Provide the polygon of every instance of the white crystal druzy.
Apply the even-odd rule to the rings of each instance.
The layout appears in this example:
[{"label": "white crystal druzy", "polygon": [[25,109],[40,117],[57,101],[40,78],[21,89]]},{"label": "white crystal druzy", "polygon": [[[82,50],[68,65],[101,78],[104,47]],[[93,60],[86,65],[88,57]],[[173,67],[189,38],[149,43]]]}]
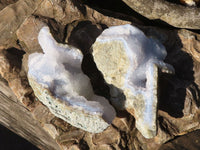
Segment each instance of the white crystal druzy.
[{"label": "white crystal druzy", "polygon": [[67,45],[58,44],[51,35],[48,27],[43,27],[40,31],[38,36],[38,40],[41,47],[44,53],[34,53],[29,56],[28,65],[29,68],[28,75],[29,82],[33,89],[35,94],[41,102],[43,102],[50,110],[54,114],[60,118],[77,127],[90,132],[97,133],[103,131],[111,123],[115,116],[115,110],[108,102],[105,98],[95,95],[92,88],[89,78],[82,72],[81,67],[82,60],[83,56],[79,50],[73,47]]},{"label": "white crystal druzy", "polygon": [[147,38],[142,31],[137,28],[130,25],[123,25],[119,26],[114,26],[104,30],[100,36],[96,40],[92,47],[93,51],[94,60],[98,68],[103,74],[106,81],[114,87],[122,90],[126,98],[125,107],[129,112],[135,116],[136,120],[136,126],[141,133],[147,138],[153,138],[156,134],[156,123],[157,101],[157,89],[158,67],[164,72],[171,73],[174,71],[172,66],[163,62],[163,59],[166,57],[167,53],[163,45],[160,43],[150,38]]}]

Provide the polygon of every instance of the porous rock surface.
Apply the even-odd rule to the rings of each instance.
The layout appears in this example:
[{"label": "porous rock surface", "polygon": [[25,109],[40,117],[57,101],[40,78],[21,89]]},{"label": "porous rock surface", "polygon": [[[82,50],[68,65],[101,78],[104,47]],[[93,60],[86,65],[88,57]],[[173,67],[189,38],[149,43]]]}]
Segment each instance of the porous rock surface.
[{"label": "porous rock surface", "polygon": [[[163,60],[167,54],[165,49],[163,45],[159,42],[145,36],[142,31],[135,27],[130,25],[122,25],[120,26],[114,26],[104,30],[100,36],[96,40],[92,47],[92,53],[96,64],[98,69],[102,72],[107,83],[112,85],[114,89],[115,88],[120,89],[125,96],[124,106],[127,110],[129,112],[135,117],[136,121],[136,125],[137,129],[141,132],[144,137],[149,138],[153,138],[156,134],[157,98],[157,90],[159,87],[157,86],[158,74],[158,68],[168,73],[174,72],[173,67],[168,64],[164,63]],[[112,100],[116,103],[121,99],[118,100],[116,95],[121,95],[113,92],[111,96],[113,95],[117,98]]]},{"label": "porous rock surface", "polygon": [[82,72],[81,67],[82,60],[83,56],[80,51],[74,47],[67,45],[58,44],[52,36],[48,27],[46,26],[41,29],[39,33],[38,38],[39,43],[43,50],[44,54],[40,53],[34,53],[29,55],[28,62],[28,76],[29,82],[34,91],[35,94],[40,101],[50,109],[50,111],[58,117],[77,127],[92,133],[97,133],[101,132],[107,128],[114,118],[116,114],[114,108],[109,104],[107,100],[103,97],[98,96],[93,93],[92,87],[88,77]]},{"label": "porous rock surface", "polygon": [[[1,80],[1,88],[6,89],[11,88],[13,93],[16,95],[15,104],[11,109],[0,108],[0,114],[6,110],[4,117],[0,117],[0,121],[9,128],[18,128],[15,132],[22,131],[21,135],[35,144],[42,149],[68,149],[72,148],[81,149],[115,149],[119,150],[124,149],[148,150],[157,149],[164,143],[172,139],[177,136],[181,136],[193,131],[200,129],[199,120],[199,108],[200,68],[200,61],[196,54],[198,54],[199,40],[200,35],[194,32],[182,29],[165,29],[143,26],[138,27],[148,36],[152,36],[160,40],[165,45],[168,55],[164,61],[174,66],[176,73],[173,77],[162,73],[159,80],[160,92],[158,110],[158,132],[156,137],[152,139],[147,139],[142,136],[140,132],[136,129],[134,117],[125,112],[117,112],[117,116],[113,121],[112,125],[103,132],[96,134],[92,134],[76,128],[56,117],[41,103],[37,99],[34,95],[33,91],[28,83],[26,70],[22,65],[22,57],[33,52],[29,47],[39,46],[37,42],[31,42],[28,44],[24,44],[33,38],[37,40],[37,34],[39,31],[38,24],[31,21],[36,20],[42,24],[47,23],[54,32],[54,37],[57,37],[58,41],[64,41],[66,36],[66,41],[84,51],[83,66],[83,71],[90,77],[95,92],[101,95],[105,95],[109,100],[109,88],[104,82],[101,75],[96,68],[88,48],[91,44],[106,26],[128,24],[132,21],[125,21],[104,15],[86,6],[82,5],[87,10],[84,16],[87,21],[82,21],[83,18],[78,18],[75,16],[70,16],[76,21],[72,23],[65,20],[59,22],[52,20],[55,16],[47,16],[43,18],[38,9],[36,17],[33,13],[31,18],[27,18],[22,26],[18,26],[17,30],[21,28],[21,33],[17,32],[17,38],[15,35],[15,30],[12,38],[5,36],[0,36],[9,42],[6,44],[0,42],[1,58],[0,74],[4,79]],[[38,127],[37,123],[27,129],[27,126],[22,126],[20,121],[13,126],[14,121],[18,118],[22,118],[22,115],[17,115],[22,107],[21,114],[31,112],[28,116],[29,120],[36,120],[40,126],[40,131],[32,129]],[[7,106],[13,105],[13,97],[6,90],[2,90],[0,94],[4,93],[0,102],[5,107],[5,102],[9,103]],[[1,29],[2,35],[7,35],[9,30],[13,30],[13,26],[9,26]],[[55,5],[45,5],[50,7],[43,7],[44,11],[52,11]],[[25,32],[25,28],[36,33],[35,35],[29,34]],[[57,4],[65,8],[65,4],[50,0]],[[63,29],[68,31],[64,37],[62,32],[57,32]],[[49,133],[47,134],[37,134],[37,139],[35,133],[30,131],[38,131],[38,133]],[[12,19],[8,19],[6,24],[12,24]],[[10,119],[15,113],[16,117],[10,121],[5,121]],[[23,61],[23,66],[27,65],[26,61]],[[18,20],[14,23],[22,24]],[[13,15],[18,17],[18,12]],[[47,141],[52,141],[50,146]],[[67,24],[60,24],[63,21]],[[189,138],[183,141],[188,142]],[[31,1],[33,4],[37,1]],[[5,98],[6,94],[9,98]],[[31,24],[24,24],[28,22]],[[34,122],[29,121],[30,124]],[[35,139],[34,141],[29,139]],[[23,59],[26,60],[28,57]]]}]

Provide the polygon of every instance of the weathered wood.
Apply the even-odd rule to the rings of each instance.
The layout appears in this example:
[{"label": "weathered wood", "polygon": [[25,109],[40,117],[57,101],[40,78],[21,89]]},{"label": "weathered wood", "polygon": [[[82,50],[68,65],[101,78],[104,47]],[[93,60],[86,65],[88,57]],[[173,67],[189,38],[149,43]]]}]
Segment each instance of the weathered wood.
[{"label": "weathered wood", "polygon": [[12,131],[26,139],[38,147],[38,148],[46,150],[58,150],[60,149],[58,145],[54,139],[45,131],[39,123],[39,122],[34,119],[30,111],[25,108],[17,99],[16,97],[8,86],[6,81],[1,77],[0,78],[0,123]]}]

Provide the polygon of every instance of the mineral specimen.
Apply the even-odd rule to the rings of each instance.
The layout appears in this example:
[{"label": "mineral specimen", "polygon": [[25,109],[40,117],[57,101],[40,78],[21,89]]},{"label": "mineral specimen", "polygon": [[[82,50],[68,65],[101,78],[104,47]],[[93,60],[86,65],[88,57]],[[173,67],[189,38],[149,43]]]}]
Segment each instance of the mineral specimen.
[{"label": "mineral specimen", "polygon": [[[163,45],[157,41],[151,38],[147,38],[142,31],[137,28],[130,25],[122,25],[120,26],[114,26],[104,30],[100,36],[96,40],[92,47],[93,51],[94,60],[98,68],[103,74],[105,79],[108,84],[111,84],[111,87],[119,89],[122,91],[126,98],[124,106],[136,119],[136,125],[137,129],[141,132],[144,137],[149,138],[153,138],[156,134],[156,124],[157,102],[157,91],[158,87],[157,83],[158,73],[158,68],[160,68],[162,72],[171,73],[175,72],[172,66],[163,62],[163,59],[166,57],[167,53]],[[111,93],[111,95],[117,96],[117,93]],[[118,91],[112,89],[110,91]],[[112,103],[116,105],[116,101]]]},{"label": "mineral specimen", "polygon": [[43,27],[40,31],[38,36],[38,40],[41,47],[44,53],[34,53],[29,56],[28,65],[29,68],[28,73],[28,77],[30,84],[33,89],[35,94],[40,101],[50,109],[50,111],[58,117],[61,118],[69,123],[74,126],[90,132],[96,133],[101,132],[108,127],[114,118],[116,113],[114,109],[108,102],[105,98],[95,95],[92,89],[90,81],[88,77],[84,75],[81,69],[81,65],[83,56],[79,50],[73,47],[67,45],[58,44],[51,35],[48,27]]}]

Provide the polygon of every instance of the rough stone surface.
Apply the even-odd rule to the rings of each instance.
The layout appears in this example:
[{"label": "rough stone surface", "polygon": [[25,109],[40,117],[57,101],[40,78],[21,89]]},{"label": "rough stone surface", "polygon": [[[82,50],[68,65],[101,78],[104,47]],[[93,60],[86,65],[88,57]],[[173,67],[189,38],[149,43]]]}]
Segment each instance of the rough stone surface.
[{"label": "rough stone surface", "polygon": [[[95,23],[105,24],[110,26],[113,25],[125,24],[129,23],[130,24],[131,22],[123,20],[123,21],[119,19],[113,17],[109,17],[104,15],[93,9],[85,5],[84,5],[78,1],[72,0],[60,1],[62,0],[44,0],[43,2],[38,9],[34,14],[37,15],[45,17],[54,18],[55,20],[63,25],[65,25],[69,23],[71,23],[77,20],[89,20]],[[135,22],[138,21],[137,19],[133,18],[131,19],[135,21]]]},{"label": "rough stone surface", "polygon": [[45,25],[46,25],[45,23],[38,19],[33,16],[31,16],[27,18],[16,32],[16,33],[20,46],[26,53],[27,54],[23,55],[23,62],[22,66],[25,71],[28,72],[28,57],[31,53],[38,52],[42,52],[42,50],[38,42],[37,36],[38,37],[39,30]]},{"label": "rough stone surface", "polygon": [[36,52],[42,52],[40,45],[39,45],[37,37],[38,37],[38,34],[41,28],[46,25],[46,24],[39,19],[38,19],[33,16],[29,16],[31,17],[26,18],[26,20],[22,23],[20,27],[17,31],[16,34],[20,44],[24,51],[29,54]]},{"label": "rough stone surface", "polygon": [[178,137],[172,141],[170,142],[168,142],[162,145],[159,149],[160,150],[183,150],[181,149],[188,150],[199,150],[200,144],[199,140],[200,134],[200,130],[195,130],[197,131],[194,131],[183,136]]},{"label": "rough stone surface", "polygon": [[16,45],[16,37],[15,33],[16,31],[27,17],[28,17],[36,10],[38,6],[42,1],[43,0],[35,0],[31,1],[27,0],[19,0],[19,1],[13,4],[11,4],[7,6],[1,11],[0,12],[0,35],[1,33],[0,42],[0,48],[9,48],[13,45]]},{"label": "rough stone surface", "polygon": [[195,60],[199,62],[200,60],[200,35],[198,34],[194,34],[196,33],[186,30],[181,30],[177,33],[179,33],[180,40],[182,41],[183,47],[184,49],[182,50],[184,50],[194,57],[195,59]]},{"label": "rough stone surface", "polygon": [[[0,53],[0,61],[1,63],[0,74],[3,78],[7,80],[10,87],[15,94],[19,101],[23,103],[27,106],[29,106],[30,104],[30,110],[31,108],[31,104],[33,103],[33,92],[30,86],[29,85],[26,75],[24,71],[21,71],[21,62],[20,60],[23,56],[23,52],[14,48],[12,48],[8,50],[1,50]],[[12,59],[12,63],[11,61]]]},{"label": "rough stone surface", "polygon": [[0,5],[0,10],[1,10],[7,6],[7,5],[12,4],[18,1],[19,0],[1,0]]},{"label": "rough stone surface", "polygon": [[[123,0],[127,5],[140,14],[148,18],[149,19],[154,20],[158,19],[163,21],[175,27],[181,28],[196,29],[200,29],[200,12],[199,14],[200,8],[198,7],[188,7],[173,3],[171,3],[165,0],[150,0],[152,1],[146,0]],[[144,6],[145,4],[145,8]]]},{"label": "rough stone surface", "polygon": [[[199,72],[198,67],[200,62],[195,61],[195,56],[190,55],[190,51],[195,49],[191,47],[186,47],[182,44],[189,40],[192,35],[198,36],[198,34],[184,30],[179,30],[177,33],[176,31],[165,33],[167,32],[159,32],[162,33],[156,37],[162,37],[164,45],[167,48],[168,54],[166,61],[174,66],[176,73],[173,77],[165,76],[166,75],[161,76],[159,83],[161,91],[160,92],[158,118],[159,121],[158,126],[158,135],[154,139],[149,141],[145,140],[139,136],[139,141],[143,141],[143,146],[140,146],[144,149],[156,149],[161,144],[178,135],[182,135],[194,130],[199,129],[199,121],[195,119],[199,111],[199,76],[197,75]],[[156,36],[157,29],[151,29],[145,34]],[[191,34],[182,34],[185,32]],[[183,35],[185,40],[181,40],[183,39]],[[197,42],[194,39],[193,42]]]},{"label": "rough stone surface", "polygon": [[29,56],[28,63],[28,76],[29,82],[35,93],[38,99],[50,109],[50,111],[58,117],[77,127],[92,133],[97,133],[101,132],[108,127],[114,118],[116,113],[114,109],[108,102],[105,98],[95,95],[88,77],[82,72],[81,67],[82,60],[83,56],[80,50],[66,44],[64,45],[57,43],[50,32],[49,28],[46,26],[41,29],[39,33],[38,38],[39,43],[43,50],[43,54],[41,53],[34,53]]},{"label": "rough stone surface", "polygon": [[[184,43],[190,39],[190,35],[198,36],[198,34],[184,30],[174,31],[170,31],[163,30],[156,28],[141,27],[146,35],[153,36],[159,38],[164,44],[167,49],[169,57],[167,55],[166,61],[174,66],[176,71],[175,77],[172,77],[164,75],[161,76],[160,86],[161,94],[159,100],[158,123],[158,135],[154,139],[148,140],[143,137],[136,129],[134,120],[131,116],[127,114],[123,114],[119,113],[121,116],[113,121],[113,125],[109,128],[116,128],[121,132],[116,134],[119,135],[116,141],[120,141],[115,143],[115,147],[119,149],[125,148],[126,149],[158,149],[160,145],[178,135],[182,135],[186,133],[199,128],[198,113],[199,115],[198,106],[198,94],[200,82],[199,77],[199,62],[190,53],[191,50],[197,50],[192,47],[183,47],[182,43]],[[92,149],[97,148],[105,148],[110,149],[111,143],[96,146],[93,141],[97,142],[96,138],[95,138],[90,134],[77,129],[57,118],[52,116],[48,109],[40,104],[33,107],[35,108],[33,110],[34,117],[45,126],[45,124],[52,124],[55,128],[44,128],[48,130],[50,129],[53,130],[56,128],[58,134],[56,138],[58,143],[64,148],[72,146],[74,143],[78,143],[78,147],[82,148],[81,146]],[[14,70],[8,67],[2,72],[12,77],[13,79],[16,78],[10,70]],[[69,139],[74,131],[78,131],[76,140]],[[79,45],[80,49],[84,49],[84,45],[80,42],[76,43],[74,40],[74,45]],[[102,90],[95,87],[97,92],[104,93]],[[80,137],[80,132],[84,134],[82,141]],[[183,36],[185,40],[181,41],[179,37]],[[73,33],[80,32],[82,28],[78,27],[80,29]],[[84,64],[85,68],[89,67],[87,63]],[[197,41],[197,38],[193,38],[193,42]],[[2,55],[6,58],[5,55],[5,50]],[[11,63],[7,61],[7,67]],[[187,62],[189,66],[183,65]],[[183,33],[189,32],[189,35]],[[76,36],[71,36],[75,39],[76,39]],[[92,69],[95,72],[94,68],[90,66]],[[183,117],[183,109],[185,114]],[[107,137],[107,135],[102,133],[103,135]],[[83,29],[85,30],[86,23]],[[198,86],[194,85],[195,82]],[[16,92],[20,89],[17,88]],[[176,59],[170,59],[172,58],[178,58]],[[166,93],[163,91],[169,91]],[[98,31],[98,28],[95,29]],[[185,93],[187,90],[187,94]],[[82,142],[85,141],[86,143]]]},{"label": "rough stone surface", "polygon": [[[158,133],[156,137],[152,139],[145,139],[135,127],[135,119],[126,112],[117,111],[117,116],[108,130],[113,131],[117,136],[113,139],[109,139],[109,145],[103,138],[110,138],[109,134],[106,130],[100,135],[91,134],[76,128],[56,117],[49,111],[49,109],[40,103],[30,90],[23,87],[29,87],[26,77],[26,74],[23,67],[17,67],[21,69],[14,69],[15,64],[21,64],[21,57],[16,57],[25,54],[20,49],[27,53],[31,53],[31,49],[25,49],[21,44],[23,40],[20,40],[20,46],[16,44],[17,37],[13,38],[15,42],[4,45],[0,44],[1,57],[0,59],[2,64],[0,68],[4,83],[12,89],[13,93],[17,96],[16,103],[13,102],[14,95],[5,100],[5,95],[12,93],[5,86],[1,86],[0,91],[5,94],[1,99],[3,106],[8,106],[9,110],[4,113],[6,109],[0,112],[1,116],[7,116],[0,119],[2,124],[16,132],[29,140],[42,149],[48,149],[48,146],[56,141],[61,149],[67,149],[71,148],[82,149],[106,149],[147,150],[158,149],[162,144],[179,136],[183,136],[188,135],[186,140],[181,141],[181,145],[189,141],[193,141],[191,145],[198,145],[187,133],[192,131],[196,132],[200,129],[199,122],[199,108],[200,104],[199,100],[200,76],[200,67],[198,55],[199,34],[186,30],[165,29],[143,26],[138,27],[144,31],[146,35],[155,37],[161,41],[166,47],[168,54],[165,61],[175,67],[176,73],[173,77],[164,74],[159,77],[160,95],[158,99],[159,103],[158,109]],[[106,85],[101,75],[98,71],[94,63],[90,53],[89,48],[95,39],[107,26],[127,24],[127,21],[122,20],[112,17],[106,16],[86,6],[81,5],[91,11],[86,11],[85,18],[74,17],[76,21],[72,23],[65,20],[58,22],[50,17],[40,15],[41,11],[32,15],[41,21],[47,23],[52,30],[55,37],[57,36],[59,41],[64,42],[66,37],[67,41],[73,45],[81,49],[84,54],[84,60],[82,65],[84,72],[90,77],[95,92],[110,99],[108,85]],[[37,126],[33,125],[29,130],[26,125],[22,128],[20,118],[29,112],[35,116],[23,117],[23,121],[32,118],[30,122],[34,124],[35,119],[44,127],[45,131],[43,132],[35,130]],[[54,137],[56,138],[49,144],[42,143],[43,147],[39,146],[46,133],[50,133],[52,137],[48,137],[47,142]],[[25,108],[19,117],[15,116],[20,110],[22,103]],[[31,24],[26,27],[32,29],[37,32],[34,24]],[[18,47],[14,52],[10,49],[3,49],[7,47]],[[36,137],[34,133],[41,133],[42,139],[38,140],[38,134]],[[7,57],[6,53],[14,55],[15,59],[12,57]],[[19,120],[19,122],[5,121],[6,119],[11,120]],[[185,14],[187,9],[184,6],[182,13]],[[7,24],[11,23],[13,19],[7,19]],[[6,31],[11,31],[13,26],[10,26]],[[23,37],[25,39],[32,38],[28,35]],[[51,10],[49,6],[43,8],[45,13],[45,8]],[[114,13],[110,12],[109,16],[114,16]],[[96,12],[96,17],[91,15]],[[58,3],[64,8],[65,5]],[[36,33],[33,38],[37,39]],[[7,3],[2,7],[6,8]],[[153,1],[148,1],[145,5]],[[36,43],[32,43],[31,48]],[[9,106],[4,104],[9,102]],[[27,130],[36,132],[26,132]],[[175,147],[175,142],[171,144]],[[46,1],[47,4],[52,1]],[[189,25],[195,25],[195,22]],[[7,84],[4,79],[8,80]],[[20,29],[22,31],[25,26]],[[55,149],[59,149],[56,145]],[[103,134],[105,131],[108,134]],[[60,24],[64,22],[65,25]],[[55,0],[54,3],[59,1]],[[92,31],[90,29],[92,25]]]},{"label": "rough stone surface", "polygon": [[[112,104],[121,103],[116,105],[119,106],[122,102],[125,105],[120,107],[125,107],[127,111],[131,113],[136,119],[136,126],[139,131],[147,138],[153,138],[156,134],[156,129],[157,98],[158,92],[157,94],[158,85],[157,87],[158,73],[158,68],[167,73],[174,72],[173,67],[168,64],[164,63],[163,60],[166,56],[166,52],[164,47],[158,42],[152,39],[146,37],[142,31],[135,27],[130,25],[123,25],[121,26],[117,26],[111,27],[103,31],[101,35],[98,37],[92,47],[93,52],[94,60],[98,68],[102,73],[107,83],[112,85],[114,89],[111,89],[111,96],[114,97]],[[116,96],[121,94],[116,93],[114,88],[119,89],[125,96],[125,100],[121,100],[121,96]]]}]

